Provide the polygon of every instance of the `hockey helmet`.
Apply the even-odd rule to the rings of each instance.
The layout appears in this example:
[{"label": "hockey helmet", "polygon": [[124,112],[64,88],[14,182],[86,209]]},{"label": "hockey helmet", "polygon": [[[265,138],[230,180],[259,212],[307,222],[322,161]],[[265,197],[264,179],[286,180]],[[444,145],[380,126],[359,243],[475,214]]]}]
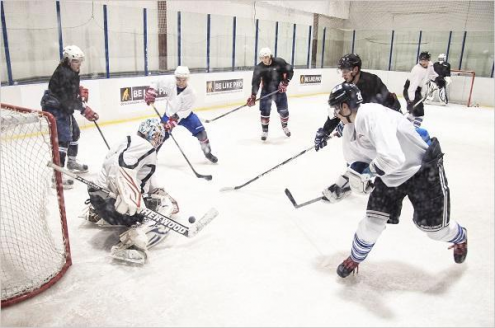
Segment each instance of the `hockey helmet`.
[{"label": "hockey helmet", "polygon": [[419,60],[428,60],[428,62],[431,58],[431,54],[427,51],[424,51],[422,52],[421,52],[419,56]]},{"label": "hockey helmet", "polygon": [[141,135],[144,138],[151,143],[154,148],[158,148],[163,142],[165,137],[165,130],[159,118],[149,118],[140,123],[138,131]]},{"label": "hockey helmet", "polygon": [[361,93],[357,86],[352,83],[344,82],[337,85],[332,89],[329,98],[328,102],[331,108],[340,108],[342,103],[347,103],[350,109],[357,109],[363,101]]},{"label": "hockey helmet", "polygon": [[442,62],[446,61],[446,55],[442,53],[442,55],[441,53],[438,57],[438,61],[440,62]]},{"label": "hockey helmet", "polygon": [[343,69],[347,69],[352,70],[352,69],[357,66],[360,70],[361,69],[362,63],[361,58],[356,54],[347,54],[340,58],[340,59],[338,63],[338,69],[343,70]]},{"label": "hockey helmet", "polygon": [[187,66],[178,66],[175,71],[174,74],[176,78],[183,78],[188,79],[190,75],[190,72]]},{"label": "hockey helmet", "polygon": [[78,60],[83,61],[85,56],[81,49],[78,46],[74,45],[70,45],[63,48],[63,58],[68,58],[69,61],[76,60]]},{"label": "hockey helmet", "polygon": [[262,48],[259,52],[259,58],[262,59],[264,57],[272,57],[272,53],[270,49],[271,48],[266,47],[264,48]]}]

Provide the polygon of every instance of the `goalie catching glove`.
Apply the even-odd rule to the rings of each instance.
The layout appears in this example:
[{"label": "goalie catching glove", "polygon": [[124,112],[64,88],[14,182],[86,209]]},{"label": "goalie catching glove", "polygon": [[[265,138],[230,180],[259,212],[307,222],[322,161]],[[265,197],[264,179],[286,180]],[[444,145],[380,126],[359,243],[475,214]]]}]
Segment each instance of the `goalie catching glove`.
[{"label": "goalie catching glove", "polygon": [[[156,188],[145,198],[146,206],[151,209],[156,211],[166,216],[170,216],[179,212],[179,206],[176,200],[171,196],[162,188]],[[163,211],[160,209],[166,208],[164,207],[169,207]]]},{"label": "goalie catching glove", "polygon": [[145,206],[143,201],[142,196],[140,189],[140,185],[137,181],[136,175],[136,171],[131,170],[126,168],[119,167],[116,179],[116,183],[118,191],[118,194],[116,199],[115,206],[116,211],[124,215],[132,216],[140,212],[141,208]]}]

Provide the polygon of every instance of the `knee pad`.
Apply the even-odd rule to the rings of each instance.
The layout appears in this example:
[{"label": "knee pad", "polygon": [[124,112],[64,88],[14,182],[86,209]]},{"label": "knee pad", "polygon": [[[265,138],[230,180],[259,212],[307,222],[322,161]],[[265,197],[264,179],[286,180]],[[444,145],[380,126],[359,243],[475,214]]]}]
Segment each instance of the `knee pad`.
[{"label": "knee pad", "polygon": [[374,244],[381,234],[386,227],[387,219],[375,218],[376,217],[365,216],[365,218],[361,220],[358,226],[356,233],[359,238],[368,243]]},{"label": "knee pad", "polygon": [[204,142],[208,140],[207,134],[205,130],[202,131],[195,135],[195,136],[200,142]]},{"label": "knee pad", "polygon": [[281,118],[287,118],[289,115],[289,110],[287,108],[283,109],[277,110]]}]

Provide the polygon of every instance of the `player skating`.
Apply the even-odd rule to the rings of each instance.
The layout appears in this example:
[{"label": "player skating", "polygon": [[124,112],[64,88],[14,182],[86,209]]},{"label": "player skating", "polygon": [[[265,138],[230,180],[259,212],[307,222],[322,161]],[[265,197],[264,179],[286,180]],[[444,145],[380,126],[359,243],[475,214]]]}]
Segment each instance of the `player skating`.
[{"label": "player skating", "polygon": [[[252,80],[252,89],[250,98],[248,98],[247,103],[250,107],[255,105],[256,96],[261,85],[260,105],[259,106],[262,130],[261,140],[265,141],[267,139],[269,126],[272,101],[275,102],[280,118],[282,128],[286,136],[290,137],[291,133],[288,127],[289,115],[288,102],[286,93],[288,85],[294,73],[292,66],[283,59],[278,57],[273,57],[271,50],[268,48],[262,48],[259,53],[259,57],[261,61],[254,69]],[[278,90],[279,92],[270,97],[263,97]]]},{"label": "player skating", "polygon": [[178,66],[174,73],[174,77],[165,77],[151,83],[145,94],[145,100],[147,104],[154,104],[157,96],[157,89],[166,94],[166,102],[165,113],[161,119],[167,132],[171,131],[175,126],[180,125],[186,128],[193,136],[197,138],[205,157],[213,163],[218,163],[218,158],[212,154],[210,142],[206,131],[198,116],[192,111],[196,100],[195,90],[187,83],[190,77],[190,72],[187,66]]},{"label": "player skating", "polygon": [[[63,49],[63,58],[50,78],[49,85],[41,100],[41,104],[42,110],[50,113],[56,118],[57,131],[59,146],[60,164],[64,168],[67,154],[68,156],[67,168],[76,173],[83,173],[88,172],[88,165],[77,162],[76,158],[78,153],[78,142],[80,138],[80,130],[77,122],[73,115],[75,111],[79,111],[87,120],[94,121],[99,118],[98,114],[91,109],[86,103],[89,97],[89,91],[80,85],[80,69],[85,57],[81,49],[73,44]],[[63,176],[63,185],[64,189],[72,189],[74,182],[72,179]]]},{"label": "player skating", "polygon": [[179,212],[178,204],[164,189],[158,182],[154,174],[156,169],[156,150],[164,140],[165,130],[159,119],[157,118],[144,120],[140,125],[137,134],[127,136],[109,150],[104,161],[103,166],[96,180],[95,184],[112,192],[116,195],[116,199],[101,191],[89,188],[90,204],[87,219],[101,226],[108,225],[123,225],[131,228],[119,236],[121,242],[111,248],[111,256],[121,260],[139,263],[144,263],[149,249],[165,239],[170,229],[151,220],[145,219],[138,213],[144,206],[167,217]]},{"label": "player skating", "polygon": [[[336,86],[331,92],[328,103],[345,125],[342,140],[344,158],[348,163],[363,162],[369,164],[368,171],[358,172],[350,168],[344,175],[353,191],[369,194],[369,198],[365,217],[361,220],[355,233],[350,256],[337,268],[337,273],[344,279],[364,261],[385,228],[389,219],[399,220],[403,200],[407,195],[414,209],[413,221],[417,227],[432,239],[451,243],[454,250],[454,259],[456,263],[463,263],[467,255],[467,230],[450,219],[450,193],[443,165],[443,155],[437,138],[432,138],[430,146],[420,137],[411,123],[404,116],[381,105],[372,103],[364,104],[360,91],[355,85],[344,82]],[[340,195],[334,191],[341,184],[340,180],[324,191],[326,198],[338,201]],[[373,183],[372,176],[376,176]]]},{"label": "player skating", "polygon": [[403,94],[407,104],[408,118],[416,127],[420,127],[423,121],[424,115],[424,101],[428,94],[422,95],[423,89],[429,79],[434,79],[439,75],[433,70],[433,65],[430,60],[431,56],[429,52],[425,51],[420,53],[419,58],[419,62],[412,69],[410,75],[406,81],[404,87]]}]

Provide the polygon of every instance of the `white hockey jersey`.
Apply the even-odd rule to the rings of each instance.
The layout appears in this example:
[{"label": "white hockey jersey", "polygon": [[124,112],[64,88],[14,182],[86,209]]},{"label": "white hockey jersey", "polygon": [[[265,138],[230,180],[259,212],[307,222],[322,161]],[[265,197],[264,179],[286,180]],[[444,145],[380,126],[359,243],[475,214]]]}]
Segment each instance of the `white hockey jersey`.
[{"label": "white hockey jersey", "polygon": [[168,76],[151,83],[149,87],[153,88],[161,93],[166,93],[166,105],[165,112],[168,117],[170,117],[176,114],[182,119],[188,117],[191,113],[196,100],[196,96],[193,88],[189,85],[179,94],[177,94],[177,88],[176,81],[174,76]]},{"label": "white hockey jersey", "polygon": [[137,179],[141,186],[141,191],[144,195],[162,186],[157,186],[157,180],[154,174],[156,167],[157,156],[155,148],[145,139],[137,135],[132,135],[125,138],[118,144],[111,147],[104,161],[103,166],[95,182],[98,185],[106,187],[113,192],[117,193],[116,177],[118,172],[119,167],[123,167],[137,171]]},{"label": "white hockey jersey", "polygon": [[374,165],[386,173],[381,178],[385,185],[392,187],[399,186],[410,178],[419,170],[422,163],[422,159],[428,146],[417,133],[413,125],[406,117],[395,111],[376,103],[367,103],[360,106],[354,123],[345,125],[343,133],[343,152],[346,162],[350,164],[357,161],[375,164]]},{"label": "white hockey jersey", "polygon": [[433,67],[433,63],[430,61],[427,68],[423,68],[419,63],[414,66],[411,71],[409,78],[410,84],[408,90],[408,96],[411,101],[415,99],[415,92],[418,86],[423,87],[429,79],[433,80],[439,75],[435,71]]}]

